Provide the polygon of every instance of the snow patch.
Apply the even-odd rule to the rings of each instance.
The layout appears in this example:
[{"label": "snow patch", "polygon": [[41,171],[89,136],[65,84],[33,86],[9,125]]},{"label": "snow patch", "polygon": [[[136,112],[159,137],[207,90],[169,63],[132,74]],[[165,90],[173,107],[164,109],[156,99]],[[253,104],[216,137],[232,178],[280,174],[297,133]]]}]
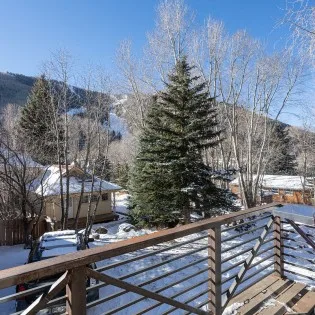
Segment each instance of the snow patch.
[{"label": "snow patch", "polygon": [[235,303],[231,305],[225,309],[222,315],[235,315],[237,314],[237,310],[245,304],[243,303]]}]

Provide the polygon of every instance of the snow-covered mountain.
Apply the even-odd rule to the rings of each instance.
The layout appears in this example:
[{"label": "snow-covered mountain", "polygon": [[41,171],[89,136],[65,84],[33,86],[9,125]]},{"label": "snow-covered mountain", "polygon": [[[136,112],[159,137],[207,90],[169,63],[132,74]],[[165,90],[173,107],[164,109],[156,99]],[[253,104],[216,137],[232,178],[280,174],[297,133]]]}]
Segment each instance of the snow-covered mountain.
[{"label": "snow-covered mountain", "polygon": [[[8,72],[4,73],[0,71],[0,108],[10,103],[22,106],[27,102],[27,98],[36,80],[36,77],[27,76],[20,74],[16,74]],[[112,103],[110,111],[110,130],[115,132],[116,134],[120,133],[124,137],[128,132],[127,122],[122,118],[120,117],[119,113],[121,110],[123,103],[127,101],[128,97],[127,95],[116,95],[114,94],[109,96]],[[69,86],[70,104],[70,109],[67,114],[74,115],[83,115],[85,110],[84,105],[86,90],[75,86]],[[94,92],[96,96],[99,92]],[[54,84],[58,85],[57,80]]]}]

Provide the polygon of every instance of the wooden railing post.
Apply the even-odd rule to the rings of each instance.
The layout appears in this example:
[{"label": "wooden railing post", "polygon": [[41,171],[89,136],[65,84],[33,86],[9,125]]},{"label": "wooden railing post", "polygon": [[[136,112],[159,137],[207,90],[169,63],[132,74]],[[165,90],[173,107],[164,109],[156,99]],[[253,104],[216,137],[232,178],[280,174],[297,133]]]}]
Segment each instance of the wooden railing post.
[{"label": "wooden railing post", "polygon": [[208,230],[208,242],[209,246],[208,255],[208,263],[210,268],[209,271],[209,308],[212,313],[216,315],[220,315],[222,311],[222,299],[221,294],[222,292],[221,283],[221,226]]},{"label": "wooden railing post", "polygon": [[66,291],[67,298],[66,303],[66,310],[68,315],[86,315],[86,278],[87,280],[86,271],[86,267],[79,267],[71,270],[71,277],[69,283],[67,284]]},{"label": "wooden railing post", "polygon": [[279,216],[275,216],[277,217],[274,217],[274,245],[275,263],[274,267],[276,272],[282,278],[284,277],[284,273],[283,250],[283,236],[281,219]]}]

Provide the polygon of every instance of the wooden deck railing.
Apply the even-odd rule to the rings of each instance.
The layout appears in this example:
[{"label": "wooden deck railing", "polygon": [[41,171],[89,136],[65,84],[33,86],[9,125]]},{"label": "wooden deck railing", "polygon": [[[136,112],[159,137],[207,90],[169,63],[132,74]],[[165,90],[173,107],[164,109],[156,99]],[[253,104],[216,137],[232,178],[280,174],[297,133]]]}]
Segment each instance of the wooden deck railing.
[{"label": "wooden deck railing", "polygon": [[[56,306],[65,305],[67,314],[87,314],[91,308],[95,313],[106,314],[119,314],[123,312],[130,314],[168,314],[177,311],[181,314],[221,314],[233,297],[271,273],[276,273],[280,276],[298,275],[308,280],[311,276],[303,274],[303,270],[315,273],[315,268],[311,268],[311,261],[315,258],[314,234],[308,232],[299,224],[272,214],[276,204],[270,204],[198,222],[183,226],[97,247],[91,249],[9,269],[0,271],[0,303],[7,303],[10,312],[14,313],[14,301],[29,296],[40,295],[25,311],[14,314],[35,314],[40,310]],[[7,290],[1,297],[2,289],[44,278],[54,276],[59,279],[53,283],[42,284],[22,292],[9,294]],[[87,294],[93,290],[99,290],[99,297],[92,301],[87,301]],[[290,258],[303,259],[310,265],[296,265]],[[87,287],[86,278],[97,279],[97,284]],[[92,263],[98,263],[96,270],[91,268]],[[313,256],[303,257],[303,251]],[[299,237],[290,238],[289,233]]]}]

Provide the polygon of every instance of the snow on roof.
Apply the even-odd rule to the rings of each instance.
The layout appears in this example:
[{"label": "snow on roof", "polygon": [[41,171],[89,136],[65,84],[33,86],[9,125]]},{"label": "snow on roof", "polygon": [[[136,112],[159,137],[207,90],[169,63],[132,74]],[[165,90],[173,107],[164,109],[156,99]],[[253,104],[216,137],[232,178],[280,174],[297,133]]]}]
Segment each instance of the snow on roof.
[{"label": "snow on roof", "polygon": [[[302,182],[303,184],[304,180],[305,179],[301,176],[297,176],[277,175],[265,175],[261,178],[260,183],[261,186],[265,188],[275,188],[293,190],[302,190],[303,188]],[[229,183],[232,185],[237,185],[239,184],[238,177],[231,182]],[[307,180],[306,185],[306,187],[311,188]],[[253,179],[257,178],[256,177],[255,175]]]},{"label": "snow on roof", "polygon": [[[43,194],[43,196],[53,196],[60,195],[61,189],[60,181],[60,177],[59,166],[53,165],[48,167],[44,173],[36,179],[30,184],[30,190],[34,192],[39,195]],[[101,191],[116,191],[121,189],[121,187],[117,185],[101,179],[97,177],[95,177],[93,190],[91,181],[86,181],[84,185],[84,191],[85,193]],[[70,175],[69,186],[69,194],[81,193],[81,189],[82,181],[75,176]],[[67,191],[66,190],[66,177],[63,176],[62,179],[63,192]]]},{"label": "snow on roof", "polygon": [[282,207],[277,208],[277,211],[280,212],[296,214],[305,216],[312,217],[312,219],[315,215],[315,207],[313,206],[306,205],[302,204],[287,204]]}]

